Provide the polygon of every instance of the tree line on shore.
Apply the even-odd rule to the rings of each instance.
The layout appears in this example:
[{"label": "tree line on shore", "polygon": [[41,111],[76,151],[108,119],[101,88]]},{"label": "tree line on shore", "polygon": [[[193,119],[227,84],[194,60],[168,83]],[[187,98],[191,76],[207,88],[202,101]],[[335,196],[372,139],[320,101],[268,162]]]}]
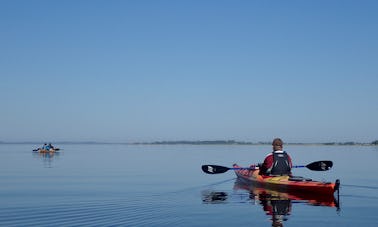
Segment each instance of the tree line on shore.
[{"label": "tree line on shore", "polygon": [[[102,142],[88,141],[78,142],[62,141],[58,141],[52,142],[55,144],[113,144],[136,145],[270,145],[272,142],[248,142],[232,140],[200,140],[196,141],[184,140],[179,140],[177,141],[166,141],[144,142]],[[378,145],[378,139],[370,143],[352,142],[335,142],[313,143],[285,143],[288,145],[323,145],[330,146],[334,145],[345,146],[362,145],[366,146],[373,145]],[[46,142],[8,142],[0,141],[0,144],[42,144]]]},{"label": "tree line on shore", "polygon": [[[230,140],[210,140],[188,141],[184,140],[182,141],[167,141],[145,142],[141,142],[133,143],[131,144],[152,145],[177,145],[181,144],[186,145],[184,144],[191,145],[269,145],[272,143],[270,142],[249,142]],[[378,145],[378,139],[370,143],[352,142],[336,142],[314,143],[287,143],[285,144],[292,145],[329,145],[327,146],[336,145],[346,146],[349,145]]]}]

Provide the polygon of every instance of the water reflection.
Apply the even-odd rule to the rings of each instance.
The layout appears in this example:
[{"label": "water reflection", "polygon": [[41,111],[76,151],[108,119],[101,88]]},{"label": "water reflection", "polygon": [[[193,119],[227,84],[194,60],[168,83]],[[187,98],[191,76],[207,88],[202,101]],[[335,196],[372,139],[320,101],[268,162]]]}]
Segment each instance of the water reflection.
[{"label": "water reflection", "polygon": [[288,220],[288,215],[290,215],[292,205],[292,201],[290,199],[277,197],[271,194],[260,194],[262,195],[258,195],[258,200],[259,198],[260,203],[263,207],[263,209],[267,215],[271,216],[272,226],[283,226],[283,222],[287,220]]},{"label": "water reflection", "polygon": [[209,190],[207,191],[203,191],[202,194],[202,201],[205,203],[222,203],[226,201],[228,196],[229,195],[225,192],[209,191]]},{"label": "water reflection", "polygon": [[283,226],[284,221],[288,221],[288,217],[291,213],[292,201],[306,203],[310,205],[317,206],[322,206],[335,207],[338,213],[340,211],[339,200],[339,191],[336,192],[336,197],[333,195],[321,195],[312,193],[292,192],[288,193],[288,192],[277,191],[259,187],[249,184],[247,184],[237,179],[234,185],[234,190],[245,190],[249,192],[249,197],[251,200],[258,201],[267,215],[271,216],[272,226]]},{"label": "water reflection", "polygon": [[42,161],[44,167],[47,168],[52,168],[53,166],[52,164],[54,160],[55,159],[59,158],[60,154],[60,152],[43,152],[33,151],[33,157]]},{"label": "water reflection", "polygon": [[[242,191],[248,193],[236,193],[237,202],[242,202],[243,204],[247,200],[253,204],[261,205],[264,212],[269,216],[273,226],[276,227],[283,226],[284,222],[288,220],[291,213],[293,203],[305,203],[314,206],[318,206],[335,207],[337,212],[340,212],[339,199],[339,192],[334,193],[337,195],[318,195],[311,193],[303,193],[299,192],[293,193],[282,192],[259,187],[249,184],[247,184],[237,179],[234,185],[234,192]],[[202,199],[203,203],[217,204],[230,202],[234,199],[232,193],[230,196],[227,192],[206,190],[202,192]]]}]

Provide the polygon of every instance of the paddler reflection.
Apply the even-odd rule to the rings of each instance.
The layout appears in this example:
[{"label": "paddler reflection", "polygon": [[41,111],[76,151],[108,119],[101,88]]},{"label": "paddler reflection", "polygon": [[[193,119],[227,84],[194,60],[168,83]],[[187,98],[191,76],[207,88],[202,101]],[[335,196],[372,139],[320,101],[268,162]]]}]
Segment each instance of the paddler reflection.
[{"label": "paddler reflection", "polygon": [[[287,220],[288,220],[288,216],[290,215],[292,205],[292,201],[289,199],[283,199],[278,196],[274,196],[276,195],[262,193],[262,194],[258,195],[257,196],[263,209],[267,215],[271,216],[272,226],[276,227],[283,226],[283,222]],[[252,194],[254,197],[257,195]]]}]

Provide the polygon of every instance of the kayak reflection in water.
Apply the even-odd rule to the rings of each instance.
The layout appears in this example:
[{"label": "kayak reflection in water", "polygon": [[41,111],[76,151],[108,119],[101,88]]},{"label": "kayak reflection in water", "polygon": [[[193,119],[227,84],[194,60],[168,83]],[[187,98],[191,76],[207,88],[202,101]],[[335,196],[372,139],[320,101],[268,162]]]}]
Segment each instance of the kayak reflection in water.
[{"label": "kayak reflection in water", "polygon": [[52,164],[55,158],[59,157],[60,153],[58,152],[33,152],[33,156],[36,158],[39,158],[43,163],[45,168],[52,168]]},{"label": "kayak reflection in water", "polygon": [[340,211],[339,202],[339,194],[337,190],[337,198],[333,195],[317,195],[313,193],[291,192],[278,191],[249,184],[247,184],[239,179],[236,179],[234,186],[234,190],[244,190],[248,191],[250,200],[258,201],[258,203],[262,206],[264,211],[267,215],[271,216],[272,226],[276,227],[283,226],[284,221],[288,221],[288,217],[291,213],[292,201],[305,203],[311,205],[315,206],[319,206],[336,207],[338,212]]},{"label": "kayak reflection in water", "polygon": [[339,195],[337,190],[337,197],[332,196],[317,195],[313,193],[291,192],[284,192],[255,186],[245,183],[239,179],[236,179],[234,186],[234,192],[240,191],[245,191],[241,194],[236,192],[237,196],[233,196],[235,193],[231,194],[220,191],[206,190],[202,191],[202,202],[205,204],[222,204],[231,202],[235,202],[235,197],[237,203],[245,203],[245,200],[252,201],[252,204],[258,204],[262,206],[262,208],[266,215],[269,215],[273,227],[279,227],[283,226],[284,222],[288,220],[292,210],[292,203],[303,203],[314,206],[336,207],[338,212],[340,211],[339,204]]}]

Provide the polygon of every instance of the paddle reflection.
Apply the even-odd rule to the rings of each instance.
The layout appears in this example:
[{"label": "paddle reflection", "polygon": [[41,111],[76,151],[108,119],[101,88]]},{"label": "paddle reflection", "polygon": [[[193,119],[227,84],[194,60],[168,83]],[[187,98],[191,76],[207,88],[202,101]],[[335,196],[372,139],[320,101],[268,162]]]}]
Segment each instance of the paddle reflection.
[{"label": "paddle reflection", "polygon": [[226,201],[228,197],[228,194],[226,192],[208,191],[203,191],[202,194],[202,201],[205,203],[221,203]]}]

